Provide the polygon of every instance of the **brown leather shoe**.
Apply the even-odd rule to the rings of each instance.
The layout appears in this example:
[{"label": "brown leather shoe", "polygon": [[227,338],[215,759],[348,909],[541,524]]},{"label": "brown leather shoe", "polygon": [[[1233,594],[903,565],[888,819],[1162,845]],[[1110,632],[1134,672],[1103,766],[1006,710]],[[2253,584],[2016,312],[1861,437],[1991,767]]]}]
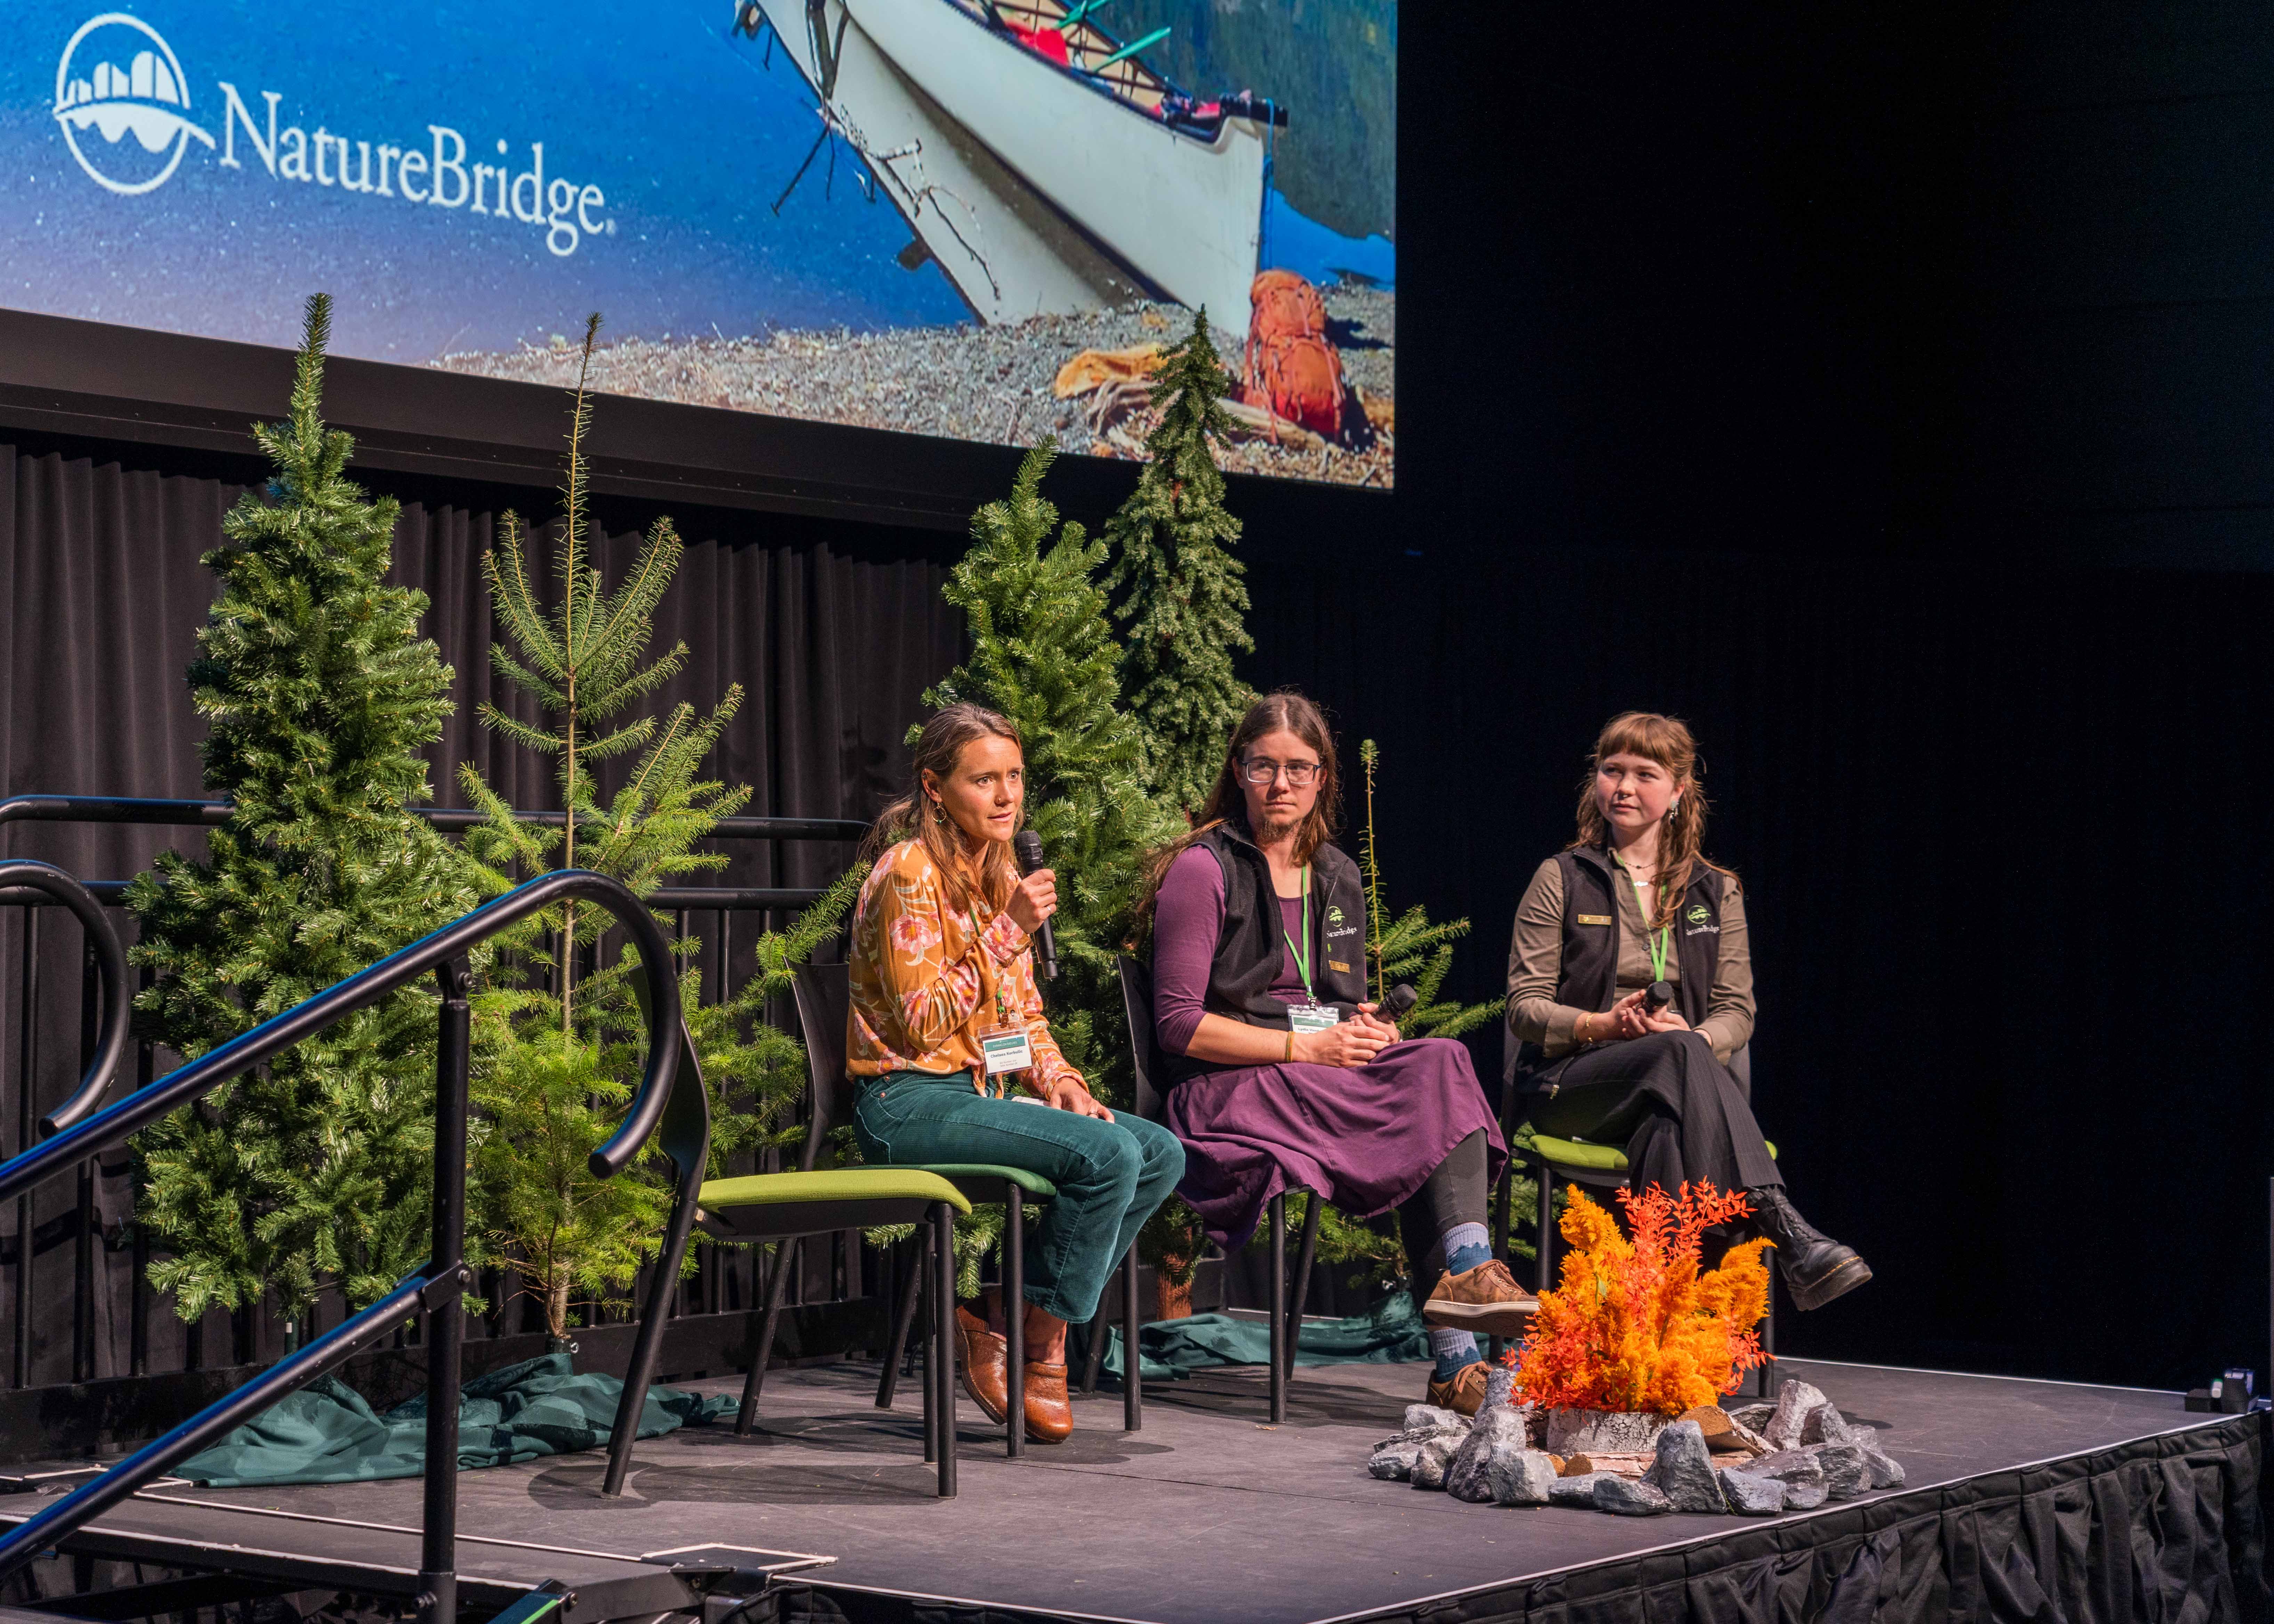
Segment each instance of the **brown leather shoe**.
[{"label": "brown leather shoe", "polygon": [[1028,1362],[1023,1369],[1026,1437],[1035,1443],[1054,1444],[1063,1442],[1074,1428],[1068,1392],[1066,1367],[1063,1363],[1048,1365]]},{"label": "brown leather shoe", "polygon": [[963,1389],[992,1422],[1002,1423],[1007,1412],[1006,1339],[988,1330],[983,1320],[959,1304],[955,1313]]},{"label": "brown leather shoe", "polygon": [[1479,1359],[1461,1368],[1449,1381],[1442,1382],[1433,1380],[1427,1384],[1426,1400],[1427,1403],[1468,1417],[1474,1417],[1487,1393],[1489,1368],[1486,1362]]},{"label": "brown leather shoe", "polygon": [[1442,1277],[1422,1311],[1425,1322],[1433,1327],[1466,1330],[1481,1336],[1520,1337],[1528,1333],[1530,1318],[1538,1310],[1538,1298],[1517,1285],[1504,1263],[1495,1258],[1465,1272]]}]

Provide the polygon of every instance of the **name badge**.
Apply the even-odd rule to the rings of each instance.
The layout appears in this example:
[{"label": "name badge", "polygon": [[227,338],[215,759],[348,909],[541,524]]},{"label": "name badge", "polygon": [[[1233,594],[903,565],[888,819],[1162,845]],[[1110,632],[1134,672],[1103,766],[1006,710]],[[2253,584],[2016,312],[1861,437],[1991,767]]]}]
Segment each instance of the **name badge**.
[{"label": "name badge", "polygon": [[1291,1029],[1298,1033],[1307,1033],[1332,1028],[1341,1023],[1342,1017],[1334,1007],[1312,1004],[1296,1004],[1288,1006]]},{"label": "name badge", "polygon": [[1610,915],[1580,914],[1576,915],[1576,923],[1584,926],[1609,926],[1614,922]]},{"label": "name badge", "polygon": [[980,1034],[980,1044],[986,1073],[990,1077],[1031,1068],[1035,1064],[1031,1042],[1027,1033],[1020,1028],[1005,1028]]}]

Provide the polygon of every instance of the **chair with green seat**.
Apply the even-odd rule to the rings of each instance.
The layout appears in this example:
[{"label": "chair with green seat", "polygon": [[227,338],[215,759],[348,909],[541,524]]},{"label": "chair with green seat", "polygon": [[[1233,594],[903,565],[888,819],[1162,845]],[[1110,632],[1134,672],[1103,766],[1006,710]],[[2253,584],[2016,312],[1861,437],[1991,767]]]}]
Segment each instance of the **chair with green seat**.
[{"label": "chair with green seat", "polygon": [[[1578,1139],[1546,1136],[1533,1130],[1527,1160],[1538,1181],[1535,1291],[1545,1292],[1554,1286],[1556,1227],[1546,1218],[1553,1213],[1557,1179],[1598,1192],[1606,1198],[1629,1184],[1630,1162],[1623,1148]],[[1512,1078],[1503,1087],[1501,1126],[1512,1154],[1495,1196],[1495,1255],[1510,1262],[1510,1183],[1517,1155],[1517,1122],[1518,1090]],[[1773,1355],[1774,1272],[1772,1268],[1768,1299],[1760,1330],[1763,1350]],[[1739,1049],[1728,1068],[1750,1089],[1749,1049]],[[1771,1362],[1758,1367],[1758,1391],[1763,1398],[1774,1396],[1776,1380]],[[1766,1142],[1772,1160],[1778,1154],[1774,1142]],[[1495,1338],[1492,1354],[1497,1357],[1499,1339]]]},{"label": "chair with green seat", "polygon": [[[1012,1458],[1024,1454],[1024,1378],[1023,1283],[1023,1215],[1027,1206],[1048,1203],[1058,1192],[1050,1179],[1026,1169],[1002,1164],[925,1164],[922,1169],[945,1180],[971,1205],[1000,1204],[1005,1207],[1001,1288],[1005,1308],[1006,1378],[1005,1450]],[[845,1066],[849,999],[849,972],[844,964],[809,964],[797,972],[793,990],[805,1037],[810,1086],[809,1126],[802,1165],[812,1165],[825,1139],[840,1124],[851,1122],[855,1092]],[[877,1403],[889,1408],[915,1308],[915,1282],[924,1271],[917,1270],[903,1294],[880,1380]],[[1140,1412],[1125,1404],[1125,1425],[1136,1431]],[[770,1312],[782,1288],[779,1277],[770,1290]],[[952,1375],[955,1339],[951,1337],[945,1357]]]},{"label": "chair with green seat", "polygon": [[[852,1168],[705,1180],[711,1127],[708,1097],[697,1055],[681,1025],[680,1073],[659,1125],[659,1144],[674,1167],[676,1194],[663,1247],[654,1267],[612,1435],[603,1494],[612,1498],[621,1492],[649,1386],[654,1376],[664,1325],[695,1224],[727,1241],[777,1244],[775,1304],[793,1239],[856,1227],[912,1222],[934,1238],[934,1311],[929,1334],[936,1347],[952,1349],[953,1337],[953,1217],[970,1204],[951,1183],[934,1175],[898,1168]],[[952,1356],[934,1358],[923,1396],[925,1459],[937,1463],[939,1497],[951,1499],[956,1492]],[[772,1345],[772,1314],[751,1359],[754,1373],[762,1371]],[[736,1431],[747,1432],[755,1402],[749,1387]]]}]

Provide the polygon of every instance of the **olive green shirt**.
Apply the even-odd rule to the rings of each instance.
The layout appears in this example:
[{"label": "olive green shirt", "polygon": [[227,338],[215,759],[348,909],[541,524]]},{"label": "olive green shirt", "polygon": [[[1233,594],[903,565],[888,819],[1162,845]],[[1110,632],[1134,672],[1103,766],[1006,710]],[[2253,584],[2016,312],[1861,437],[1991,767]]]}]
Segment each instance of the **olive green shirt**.
[{"label": "olive green shirt", "polygon": [[[1565,897],[1562,867],[1551,857],[1536,870],[1517,910],[1508,969],[1509,1023],[1517,1041],[1540,1043],[1550,1060],[1573,1052],[1572,1028],[1582,1010],[1554,1002],[1561,976]],[[1697,1027],[1723,1064],[1748,1042],[1755,1023],[1756,1008],[1743,891],[1735,875],[1724,878],[1716,974],[1706,1002],[1706,1016]],[[1616,991],[1623,996],[1659,979],[1653,966],[1645,915],[1636,886],[1622,876],[1617,891],[1621,925]],[[1678,984],[1681,972],[1675,954],[1667,954],[1663,979]],[[1655,903],[1655,886],[1638,894]]]}]

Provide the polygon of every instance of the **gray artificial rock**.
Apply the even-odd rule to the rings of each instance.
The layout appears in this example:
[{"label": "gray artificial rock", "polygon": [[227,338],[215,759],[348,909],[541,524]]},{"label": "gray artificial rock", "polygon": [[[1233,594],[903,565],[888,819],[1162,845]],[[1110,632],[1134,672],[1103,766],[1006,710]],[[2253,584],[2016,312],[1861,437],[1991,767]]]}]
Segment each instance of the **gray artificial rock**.
[{"label": "gray artificial rock", "polygon": [[1813,1478],[1784,1480],[1785,1508],[1789,1511],[1812,1510],[1826,1503],[1827,1493],[1824,1478],[1820,1475]]},{"label": "gray artificial rock", "polygon": [[1457,1447],[1451,1437],[1439,1436],[1422,1444],[1409,1476],[1409,1480],[1416,1489],[1442,1490],[1445,1486],[1447,1469]]},{"label": "gray artificial rock", "polygon": [[1487,1408],[1508,1405],[1516,1402],[1516,1372],[1513,1366],[1495,1365],[1488,1370],[1486,1391],[1480,1405],[1480,1412]]},{"label": "gray artificial rock", "polygon": [[1555,1487],[1561,1483],[1554,1459],[1543,1451],[1527,1448],[1521,1452],[1504,1477],[1496,1485],[1495,1503],[1503,1506],[1533,1506],[1549,1504]]},{"label": "gray artificial rock", "polygon": [[1735,1466],[1731,1470],[1787,1482],[1821,1483],[1824,1479],[1824,1470],[1818,1450],[1794,1449],[1776,1452]]},{"label": "gray artificial rock", "polygon": [[1854,1444],[1825,1444],[1815,1450],[1822,1471],[1828,1499],[1836,1501],[1857,1498],[1870,1491],[1870,1478],[1862,1447]]},{"label": "gray artificial rock", "polygon": [[1664,1493],[1676,1511],[1721,1513],[1727,1509],[1700,1425],[1685,1418],[1668,1426],[1656,1440],[1654,1462],[1642,1480]]},{"label": "gray artificial rock", "polygon": [[1389,1480],[1409,1480],[1423,1446],[1419,1443],[1394,1440],[1378,1448],[1367,1462],[1369,1474],[1375,1478]]},{"label": "gray artificial rock", "polygon": [[1859,1442],[1871,1487],[1875,1490],[1903,1487],[1905,1483],[1904,1467],[1878,1447],[1875,1439]]},{"label": "gray artificial rock", "polygon": [[1653,1515],[1674,1509],[1670,1499],[1654,1485],[1600,1473],[1595,1486],[1593,1503],[1597,1509],[1626,1515]]},{"label": "gray artificial rock", "polygon": [[1440,1437],[1450,1438],[1457,1445],[1468,1432],[1466,1423],[1457,1426],[1429,1426],[1396,1433],[1379,1441],[1375,1447],[1383,1448],[1397,1444],[1420,1444]]},{"label": "gray artificial rock", "polygon": [[1473,1425],[1452,1455],[1446,1468],[1444,1488],[1454,1498],[1473,1503],[1492,1502],[1499,1498],[1500,1486],[1517,1470],[1517,1461],[1529,1447],[1524,1417],[1517,1408],[1503,1404],[1480,1410]]},{"label": "gray artificial rock", "polygon": [[1728,1411],[1733,1421],[1757,1432],[1766,1425],[1776,1409],[1773,1402],[1761,1402]]},{"label": "gray artificial rock", "polygon": [[1575,1454],[1602,1455],[1650,1455],[1667,1423],[1663,1417],[1649,1412],[1620,1412],[1559,1408],[1548,1413],[1545,1446],[1549,1453],[1566,1457]]},{"label": "gray artificial rock", "polygon": [[1722,1469],[1717,1476],[1728,1510],[1743,1515],[1768,1515],[1781,1513],[1786,1507],[1786,1485],[1780,1480],[1731,1469]]},{"label": "gray artificial rock", "polygon": [[1449,1409],[1422,1403],[1406,1405],[1402,1429],[1408,1434],[1447,1427],[1465,1429],[1468,1424],[1466,1419]]},{"label": "gray artificial rock", "polygon": [[1790,1450],[1800,1447],[1807,1440],[1803,1435],[1809,1413],[1830,1402],[1821,1391],[1803,1381],[1788,1378],[1781,1387],[1774,1410],[1766,1424],[1757,1429],[1773,1450]]},{"label": "gray artificial rock", "polygon": [[1807,1413],[1803,1422],[1802,1441],[1803,1445],[1816,1444],[1843,1445],[1856,1441],[1853,1429],[1834,1404],[1827,1402]]},{"label": "gray artificial rock", "polygon": [[1549,1487],[1548,1497],[1552,1504],[1594,1507],[1596,1501],[1596,1490],[1600,1482],[1614,1475],[1603,1472],[1588,1472],[1574,1476],[1557,1477]]},{"label": "gray artificial rock", "polygon": [[1765,1439],[1751,1427],[1731,1417],[1731,1431],[1721,1441],[1725,1442],[1731,1440],[1756,1456],[1774,1452]]}]

